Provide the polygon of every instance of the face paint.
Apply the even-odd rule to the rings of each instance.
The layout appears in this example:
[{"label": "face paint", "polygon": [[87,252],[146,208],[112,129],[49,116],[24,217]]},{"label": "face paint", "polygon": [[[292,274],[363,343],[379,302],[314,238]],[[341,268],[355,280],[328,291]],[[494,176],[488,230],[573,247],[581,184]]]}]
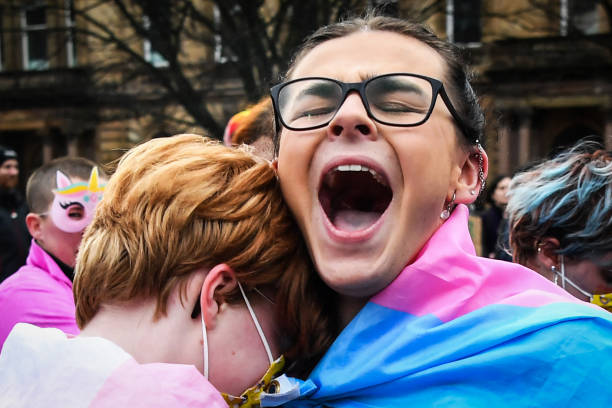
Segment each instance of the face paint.
[{"label": "face paint", "polygon": [[97,167],[93,167],[89,181],[73,183],[68,176],[58,170],[56,175],[57,189],[53,190],[54,198],[50,209],[48,213],[56,226],[65,232],[72,233],[83,231],[93,218],[96,206],[102,198],[103,192],[105,185],[100,185],[98,181],[98,172]]}]

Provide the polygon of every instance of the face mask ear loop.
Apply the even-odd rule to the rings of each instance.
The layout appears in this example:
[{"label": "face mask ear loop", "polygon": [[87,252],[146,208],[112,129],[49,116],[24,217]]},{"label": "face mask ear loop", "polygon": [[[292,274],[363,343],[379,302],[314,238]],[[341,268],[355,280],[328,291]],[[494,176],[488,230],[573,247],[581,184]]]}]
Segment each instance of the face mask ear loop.
[{"label": "face mask ear loop", "polygon": [[250,314],[258,332],[258,333],[266,351],[270,363],[271,365],[274,361],[270,348],[256,316],[246,295],[241,285],[238,281],[238,286],[244,299]]},{"label": "face mask ear loop", "polygon": [[208,366],[208,348],[207,335],[206,326],[203,317],[203,309],[200,314],[201,316],[202,327],[203,345],[203,359],[204,367],[203,365],[204,375],[207,380],[208,380],[209,367]]},{"label": "face mask ear loop", "polygon": [[566,278],[565,275],[564,256],[562,255],[560,255],[561,267],[561,268],[562,288],[565,289]]},{"label": "face mask ear loop", "polygon": [[580,287],[575,283],[571,280],[565,276],[564,259],[563,255],[561,255],[561,267],[562,285],[565,290],[565,282],[567,282],[574,288],[578,291],[585,296],[589,298],[589,301],[592,301],[593,297],[593,295]]}]

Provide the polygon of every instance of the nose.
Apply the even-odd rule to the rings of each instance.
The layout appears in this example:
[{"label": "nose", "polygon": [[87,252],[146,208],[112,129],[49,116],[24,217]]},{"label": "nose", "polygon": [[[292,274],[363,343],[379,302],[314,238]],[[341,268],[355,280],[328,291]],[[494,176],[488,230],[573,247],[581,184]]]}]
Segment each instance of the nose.
[{"label": "nose", "polygon": [[329,137],[337,137],[341,136],[356,137],[364,136],[373,141],[376,137],[376,127],[373,121],[369,116],[360,95],[356,92],[349,94],[341,106],[328,126],[328,133]]}]

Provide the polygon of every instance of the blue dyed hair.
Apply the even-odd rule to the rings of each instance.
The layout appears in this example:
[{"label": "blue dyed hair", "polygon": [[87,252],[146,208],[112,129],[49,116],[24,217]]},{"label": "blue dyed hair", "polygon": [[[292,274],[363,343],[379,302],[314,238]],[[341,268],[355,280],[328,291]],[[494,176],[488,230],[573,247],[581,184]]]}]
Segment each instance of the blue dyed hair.
[{"label": "blue dyed hair", "polygon": [[560,244],[557,253],[576,259],[597,259],[612,251],[612,152],[603,150],[600,145],[592,141],[583,141],[552,159],[541,163],[524,172],[518,174],[513,178],[509,188],[509,201],[507,207],[511,229],[510,234],[510,242],[515,262],[524,264],[527,259],[535,256],[539,242],[544,238],[553,237],[559,240]]}]

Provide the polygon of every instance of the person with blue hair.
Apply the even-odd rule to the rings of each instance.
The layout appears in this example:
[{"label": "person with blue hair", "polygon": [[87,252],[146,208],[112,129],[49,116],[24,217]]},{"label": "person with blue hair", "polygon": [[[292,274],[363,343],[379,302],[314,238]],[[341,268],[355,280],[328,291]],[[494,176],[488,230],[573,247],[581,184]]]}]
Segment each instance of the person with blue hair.
[{"label": "person with blue hair", "polygon": [[510,242],[514,261],[532,269],[559,285],[578,298],[612,310],[612,152],[604,150],[596,142],[583,141],[552,159],[543,162],[515,176],[511,182],[507,209],[511,225]]}]

